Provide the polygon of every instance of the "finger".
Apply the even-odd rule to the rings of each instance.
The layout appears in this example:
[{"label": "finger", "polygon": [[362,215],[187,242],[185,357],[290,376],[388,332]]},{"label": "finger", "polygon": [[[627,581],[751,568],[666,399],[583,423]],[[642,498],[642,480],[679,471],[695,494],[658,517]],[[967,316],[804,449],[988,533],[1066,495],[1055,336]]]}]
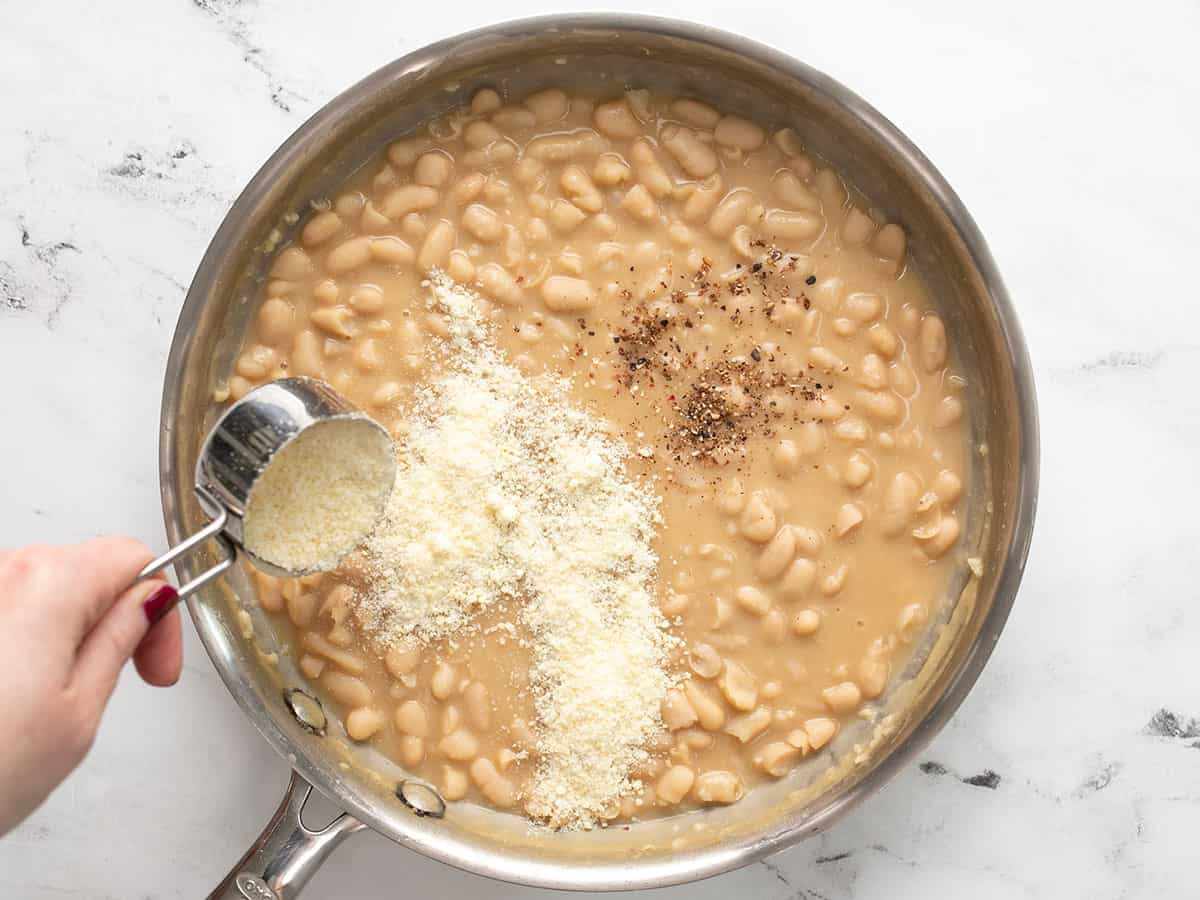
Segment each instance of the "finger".
[{"label": "finger", "polygon": [[151,616],[167,612],[162,603],[172,603],[177,597],[175,589],[161,581],[147,581],[138,584],[123,593],[86,636],[77,656],[71,682],[82,698],[91,699],[94,711],[98,712],[111,695],[121,669],[148,633],[152,624]]},{"label": "finger", "polygon": [[178,609],[174,608],[160,621],[151,628],[134,653],[134,663],[138,673],[145,682],[153,686],[169,686],[177,682],[181,674],[182,662],[182,638],[181,619]]},{"label": "finger", "polygon": [[73,625],[77,645],[82,642],[109,610],[116,598],[128,589],[141,570],[154,556],[141,542],[125,537],[105,537],[79,544],[72,548],[74,572],[83,590],[73,594],[68,619]]}]

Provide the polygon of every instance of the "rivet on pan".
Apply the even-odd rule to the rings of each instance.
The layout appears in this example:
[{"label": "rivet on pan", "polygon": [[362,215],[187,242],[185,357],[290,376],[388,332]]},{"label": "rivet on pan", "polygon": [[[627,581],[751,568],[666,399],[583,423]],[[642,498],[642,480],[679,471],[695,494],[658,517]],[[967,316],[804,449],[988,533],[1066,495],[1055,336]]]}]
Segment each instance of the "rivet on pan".
[{"label": "rivet on pan", "polygon": [[316,698],[302,690],[293,688],[285,691],[283,696],[286,704],[299,724],[307,731],[315,735],[323,737],[326,733],[327,719],[320,701]]},{"label": "rivet on pan", "polygon": [[446,809],[446,802],[434,788],[422,782],[405,780],[398,784],[396,790],[396,796],[419,817],[429,817],[440,818],[444,817]]}]

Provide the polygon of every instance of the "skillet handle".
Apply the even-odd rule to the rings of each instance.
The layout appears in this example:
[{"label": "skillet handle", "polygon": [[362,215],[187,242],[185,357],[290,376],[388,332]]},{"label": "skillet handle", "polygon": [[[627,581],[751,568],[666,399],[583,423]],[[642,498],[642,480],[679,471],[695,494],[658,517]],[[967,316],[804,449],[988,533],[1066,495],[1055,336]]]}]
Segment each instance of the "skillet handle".
[{"label": "skillet handle", "polygon": [[321,831],[312,831],[303,824],[302,811],[313,786],[293,770],[286,793],[280,805],[252,847],[220,884],[209,896],[208,900],[293,900],[328,856],[347,836],[367,826],[343,812]]}]

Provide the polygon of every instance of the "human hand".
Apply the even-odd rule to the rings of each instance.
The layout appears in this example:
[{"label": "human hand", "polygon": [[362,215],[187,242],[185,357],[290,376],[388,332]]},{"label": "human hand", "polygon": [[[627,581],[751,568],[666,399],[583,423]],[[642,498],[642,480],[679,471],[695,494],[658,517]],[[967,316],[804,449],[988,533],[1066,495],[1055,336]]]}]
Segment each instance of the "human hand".
[{"label": "human hand", "polygon": [[153,555],[139,542],[125,538],[105,538],[68,546],[32,546],[0,552],[0,680],[6,736],[0,743],[0,836],[32,812],[83,759],[94,740],[101,716],[125,662],[132,656],[138,673],[149,685],[166,686],[178,681],[182,664],[182,638],[174,588],[157,579],[127,587]]}]

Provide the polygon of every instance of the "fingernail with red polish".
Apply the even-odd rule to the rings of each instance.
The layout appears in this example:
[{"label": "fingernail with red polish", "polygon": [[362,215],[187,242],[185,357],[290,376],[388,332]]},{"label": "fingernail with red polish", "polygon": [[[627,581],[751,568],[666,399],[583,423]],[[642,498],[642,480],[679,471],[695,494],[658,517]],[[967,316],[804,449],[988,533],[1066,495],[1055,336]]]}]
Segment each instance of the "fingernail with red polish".
[{"label": "fingernail with red polish", "polygon": [[143,610],[150,624],[154,625],[174,607],[178,601],[178,592],[172,585],[163,585],[152,594],[143,604]]}]

